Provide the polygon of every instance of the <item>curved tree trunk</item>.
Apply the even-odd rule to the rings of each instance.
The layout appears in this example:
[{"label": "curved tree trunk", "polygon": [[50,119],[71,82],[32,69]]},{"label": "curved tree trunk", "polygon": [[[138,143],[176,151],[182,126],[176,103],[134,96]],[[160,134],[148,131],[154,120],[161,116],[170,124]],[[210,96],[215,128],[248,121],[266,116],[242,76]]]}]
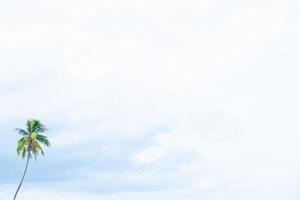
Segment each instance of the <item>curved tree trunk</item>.
[{"label": "curved tree trunk", "polygon": [[27,158],[26,166],[21,180],[18,187],[13,199],[14,200],[16,200],[16,197],[19,191],[25,177],[27,170],[29,162],[29,155]]}]

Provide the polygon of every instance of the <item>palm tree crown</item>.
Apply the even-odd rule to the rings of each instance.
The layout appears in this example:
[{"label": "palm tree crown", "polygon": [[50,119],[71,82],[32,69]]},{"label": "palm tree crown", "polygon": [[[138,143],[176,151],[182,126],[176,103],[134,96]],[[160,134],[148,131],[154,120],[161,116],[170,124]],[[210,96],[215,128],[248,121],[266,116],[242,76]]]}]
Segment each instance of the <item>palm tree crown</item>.
[{"label": "palm tree crown", "polygon": [[46,145],[44,146],[50,147],[50,143],[47,137],[43,135],[40,134],[44,132],[48,129],[44,126],[44,125],[40,123],[40,121],[34,119],[30,119],[29,121],[28,119],[26,126],[26,130],[18,128],[16,130],[22,137],[18,140],[17,145],[17,152],[23,159],[28,156],[29,160],[32,156],[34,156],[36,160],[38,154],[40,153],[44,156],[44,152],[40,145],[41,144]]}]

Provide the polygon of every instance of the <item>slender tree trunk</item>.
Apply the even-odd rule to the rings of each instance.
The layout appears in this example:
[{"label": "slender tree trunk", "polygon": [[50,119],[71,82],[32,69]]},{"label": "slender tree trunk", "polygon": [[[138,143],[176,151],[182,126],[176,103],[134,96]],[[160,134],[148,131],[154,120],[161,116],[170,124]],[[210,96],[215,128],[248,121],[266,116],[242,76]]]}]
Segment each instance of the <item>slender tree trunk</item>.
[{"label": "slender tree trunk", "polygon": [[13,200],[16,200],[16,197],[19,191],[22,184],[27,171],[28,166],[29,162],[29,155],[27,158],[26,166],[21,180],[19,184],[16,192],[14,196]]}]

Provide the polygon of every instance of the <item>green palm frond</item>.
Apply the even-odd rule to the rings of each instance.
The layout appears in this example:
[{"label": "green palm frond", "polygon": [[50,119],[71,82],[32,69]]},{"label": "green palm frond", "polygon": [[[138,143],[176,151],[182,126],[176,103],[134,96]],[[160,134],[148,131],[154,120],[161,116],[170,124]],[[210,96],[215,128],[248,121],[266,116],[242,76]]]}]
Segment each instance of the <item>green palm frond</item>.
[{"label": "green palm frond", "polygon": [[22,156],[22,152],[26,147],[26,146],[28,143],[27,137],[23,137],[19,139],[17,145],[17,152],[20,156],[20,153]]},{"label": "green palm frond", "polygon": [[44,156],[45,155],[43,150],[37,141],[33,141],[33,149],[36,150],[37,154],[38,152],[42,152],[40,153]]},{"label": "green palm frond", "polygon": [[37,160],[37,157],[39,153],[38,149],[35,147],[33,147],[32,150],[32,152],[34,156],[35,160]]},{"label": "green palm frond", "polygon": [[26,125],[27,129],[27,132],[30,133],[32,132],[33,128],[33,121],[32,120],[28,120]]},{"label": "green palm frond", "polygon": [[29,135],[28,134],[25,130],[18,128],[16,128],[15,131],[17,131],[20,135],[25,136]]},{"label": "green palm frond", "polygon": [[27,156],[25,155],[29,152],[27,152],[25,147],[20,150],[20,154],[23,159]]},{"label": "green palm frond", "polygon": [[48,129],[41,123],[40,122],[40,121],[33,119],[29,120],[27,122],[27,129],[29,133],[36,132],[44,132]]},{"label": "green palm frond", "polygon": [[48,147],[52,146],[51,145],[50,142],[46,136],[42,135],[38,134],[40,135],[37,135],[36,140],[41,143],[47,146]]}]

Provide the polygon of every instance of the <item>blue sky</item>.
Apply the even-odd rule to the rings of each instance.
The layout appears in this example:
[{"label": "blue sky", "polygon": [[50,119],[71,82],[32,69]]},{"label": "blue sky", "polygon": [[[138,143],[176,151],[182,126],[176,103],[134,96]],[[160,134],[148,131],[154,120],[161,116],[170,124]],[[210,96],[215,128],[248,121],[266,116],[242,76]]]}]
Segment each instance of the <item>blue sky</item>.
[{"label": "blue sky", "polygon": [[68,199],[114,200],[118,199],[223,200],[299,199],[298,189],[300,184],[299,135],[300,106],[299,83],[299,2],[290,0],[243,1],[197,0],[178,1],[162,0],[143,1],[121,0],[101,1],[91,0],[81,1],[58,0],[46,1],[28,0],[0,2],[0,90],[1,94],[0,131],[0,200],[12,196],[19,180],[25,163],[16,156],[15,147],[18,135],[12,129],[24,126],[28,118],[39,118],[50,130],[46,133],[52,142],[52,148],[46,150],[47,157],[31,163],[20,197],[25,200],[38,198],[63,200]]}]

